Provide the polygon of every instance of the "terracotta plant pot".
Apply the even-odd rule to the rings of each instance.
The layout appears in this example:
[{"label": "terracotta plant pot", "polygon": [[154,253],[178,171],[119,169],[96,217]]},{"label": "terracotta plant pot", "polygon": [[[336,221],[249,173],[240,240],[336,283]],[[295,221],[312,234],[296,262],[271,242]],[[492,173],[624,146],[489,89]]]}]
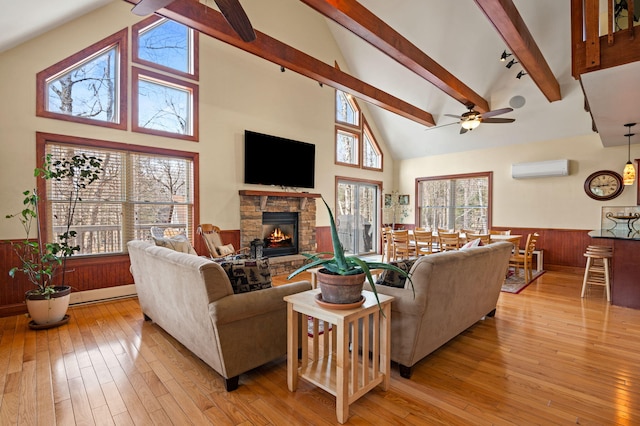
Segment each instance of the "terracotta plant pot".
[{"label": "terracotta plant pot", "polygon": [[56,291],[47,300],[44,295],[36,294],[29,290],[25,295],[26,301],[29,314],[34,323],[39,325],[54,324],[60,322],[65,316],[68,309],[70,299],[71,287],[67,286],[55,287]]},{"label": "terracotta plant pot", "polygon": [[364,273],[353,275],[340,275],[334,274],[325,269],[321,269],[317,274],[318,285],[321,291],[323,301],[327,303],[342,304],[349,304],[359,302],[362,298],[362,293],[365,277]]}]

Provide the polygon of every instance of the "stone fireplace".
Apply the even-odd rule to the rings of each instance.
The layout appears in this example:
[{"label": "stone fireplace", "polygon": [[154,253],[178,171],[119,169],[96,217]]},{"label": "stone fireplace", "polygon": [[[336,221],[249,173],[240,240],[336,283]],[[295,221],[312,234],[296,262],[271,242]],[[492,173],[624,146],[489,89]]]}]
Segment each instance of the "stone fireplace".
[{"label": "stone fireplace", "polygon": [[[291,243],[285,249],[278,243],[273,247],[268,247],[265,243],[265,255],[270,258],[271,271],[273,275],[278,275],[292,272],[306,262],[306,258],[299,253],[316,253],[316,199],[321,195],[305,193],[240,190],[240,235],[242,247],[249,247],[254,239],[264,240],[267,236],[276,231],[272,228],[278,227],[280,233],[285,234],[274,239],[284,241],[291,237]],[[267,217],[267,223],[263,223],[263,217]]]}]

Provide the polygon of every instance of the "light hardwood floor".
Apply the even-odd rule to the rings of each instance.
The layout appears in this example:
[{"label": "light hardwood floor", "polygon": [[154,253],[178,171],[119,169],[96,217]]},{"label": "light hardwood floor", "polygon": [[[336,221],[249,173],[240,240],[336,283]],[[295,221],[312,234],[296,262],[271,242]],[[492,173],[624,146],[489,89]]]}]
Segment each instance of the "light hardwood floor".
[{"label": "light hardwood floor", "polygon": [[[540,424],[585,425],[640,424],[640,311],[607,305],[601,288],[594,288],[585,300],[580,298],[581,275],[549,271],[518,295],[501,293],[496,317],[481,321],[416,365],[411,381],[401,378],[393,365],[390,391],[373,390],[351,406],[348,424],[445,425]],[[330,394],[302,381],[294,394],[287,390],[285,357],[241,376],[238,391],[225,393],[222,378],[155,325],[144,321],[136,298],[70,308],[71,322],[57,329],[29,331],[25,315],[0,319],[0,424],[122,424],[191,424],[246,425],[335,424],[335,400]]]}]

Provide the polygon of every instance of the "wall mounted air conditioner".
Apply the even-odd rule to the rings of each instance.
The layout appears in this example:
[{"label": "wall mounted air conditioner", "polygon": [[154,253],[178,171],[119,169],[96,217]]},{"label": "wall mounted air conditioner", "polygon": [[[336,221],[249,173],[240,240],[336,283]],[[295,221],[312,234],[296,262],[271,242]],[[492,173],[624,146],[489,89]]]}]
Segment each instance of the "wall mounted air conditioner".
[{"label": "wall mounted air conditioner", "polygon": [[569,173],[569,160],[565,159],[554,160],[538,162],[518,163],[512,165],[512,175],[513,179],[531,178],[557,176],[567,176]]}]

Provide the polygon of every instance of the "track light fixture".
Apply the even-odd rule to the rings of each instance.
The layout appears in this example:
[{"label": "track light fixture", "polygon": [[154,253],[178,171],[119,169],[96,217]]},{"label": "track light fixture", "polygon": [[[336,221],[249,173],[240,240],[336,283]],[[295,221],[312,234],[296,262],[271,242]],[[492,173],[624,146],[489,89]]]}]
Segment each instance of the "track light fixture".
[{"label": "track light fixture", "polygon": [[633,127],[637,123],[628,123],[623,126],[627,127],[627,134],[624,135],[628,138],[628,161],[624,167],[623,176],[623,185],[634,185],[636,175],[635,168],[630,159],[630,144],[631,136],[635,135],[634,133],[630,133],[632,125]]},{"label": "track light fixture", "polygon": [[518,62],[514,60],[516,59],[512,59],[504,66],[509,69],[513,66],[513,65],[518,63]]},{"label": "track light fixture", "polygon": [[521,79],[521,77],[525,76],[523,75],[527,75],[529,74],[523,71],[519,71],[517,75],[516,76],[517,79]]},{"label": "track light fixture", "polygon": [[280,71],[284,73],[285,71],[285,69],[282,65],[280,68]]},{"label": "track light fixture", "polygon": [[505,61],[507,57],[512,56],[512,54],[506,52],[506,50],[505,49],[501,55],[500,60],[501,61]]}]

